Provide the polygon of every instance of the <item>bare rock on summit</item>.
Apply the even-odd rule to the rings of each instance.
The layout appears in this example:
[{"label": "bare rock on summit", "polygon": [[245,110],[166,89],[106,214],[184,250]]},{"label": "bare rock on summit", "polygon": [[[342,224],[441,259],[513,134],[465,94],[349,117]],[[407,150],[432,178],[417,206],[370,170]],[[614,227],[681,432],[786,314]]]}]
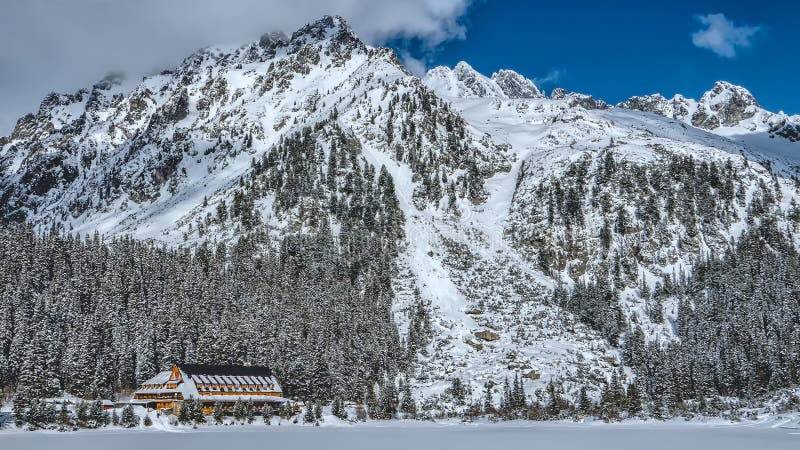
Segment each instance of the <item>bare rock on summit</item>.
[{"label": "bare rock on summit", "polygon": [[551,93],[550,99],[555,100],[566,100],[569,107],[574,107],[578,106],[587,110],[604,109],[608,109],[608,104],[601,99],[595,99],[593,96],[574,92],[568,92],[562,88],[555,88]]},{"label": "bare rock on summit", "polygon": [[733,126],[737,125],[742,121],[750,118],[754,116],[759,108],[759,105],[751,93],[746,89],[740,86],[736,86],[723,81],[718,81],[711,90],[705,93],[701,98],[700,103],[707,106],[710,110],[715,112],[721,125],[726,126]]},{"label": "bare rock on summit", "polygon": [[507,70],[503,69],[493,74],[491,78],[509,98],[541,98],[543,96],[539,90],[531,80],[526,78],[513,70]]},{"label": "bare rock on summit", "polygon": [[500,335],[489,330],[486,330],[475,333],[476,337],[485,341],[489,341],[489,342],[498,340],[500,339]]}]

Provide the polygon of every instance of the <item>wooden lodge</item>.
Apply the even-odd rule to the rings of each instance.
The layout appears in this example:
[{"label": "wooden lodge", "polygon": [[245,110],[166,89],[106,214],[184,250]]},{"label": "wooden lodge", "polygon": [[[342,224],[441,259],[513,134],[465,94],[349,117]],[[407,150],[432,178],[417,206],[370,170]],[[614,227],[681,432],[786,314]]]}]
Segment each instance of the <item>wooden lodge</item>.
[{"label": "wooden lodge", "polygon": [[183,401],[192,398],[202,401],[205,414],[210,414],[215,403],[220,402],[225,410],[230,409],[237,400],[251,401],[253,405],[260,408],[266,403],[270,403],[277,407],[285,402],[280,385],[269,369],[264,367],[248,366],[185,364],[176,364],[168,371],[161,372],[143,383],[139,389],[134,392],[132,403],[155,409],[171,409],[177,414]]}]

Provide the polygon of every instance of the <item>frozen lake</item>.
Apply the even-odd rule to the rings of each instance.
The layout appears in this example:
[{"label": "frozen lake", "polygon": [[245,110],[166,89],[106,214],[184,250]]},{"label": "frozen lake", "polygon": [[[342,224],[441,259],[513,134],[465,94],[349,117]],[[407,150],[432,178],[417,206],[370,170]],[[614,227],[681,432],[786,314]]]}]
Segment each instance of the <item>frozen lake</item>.
[{"label": "frozen lake", "polygon": [[608,425],[529,424],[516,426],[512,424],[450,425],[414,424],[406,425],[388,424],[384,426],[374,423],[368,426],[344,427],[233,427],[223,430],[211,428],[186,431],[139,430],[135,431],[117,430],[87,431],[72,433],[30,432],[0,432],[0,449],[26,450],[33,449],[139,450],[143,448],[185,448],[194,450],[215,449],[342,449],[355,450],[432,449],[483,450],[499,448],[508,449],[544,448],[549,450],[597,448],[667,450],[700,448],[733,450],[754,448],[775,450],[800,448],[800,429],[788,429],[775,427],[664,424]]}]

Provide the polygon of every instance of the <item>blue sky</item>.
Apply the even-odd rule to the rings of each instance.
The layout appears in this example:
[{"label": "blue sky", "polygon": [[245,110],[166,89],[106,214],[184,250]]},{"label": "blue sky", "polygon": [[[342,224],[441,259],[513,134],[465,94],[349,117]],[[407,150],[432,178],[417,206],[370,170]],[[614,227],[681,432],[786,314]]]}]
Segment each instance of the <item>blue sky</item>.
[{"label": "blue sky", "polygon": [[[800,2],[704,1],[618,2],[580,1],[541,2],[508,0],[488,0],[473,3],[460,20],[466,31],[463,39],[451,39],[430,51],[422,42],[397,41],[390,43],[402,52],[424,59],[428,67],[443,64],[451,66],[463,59],[487,76],[499,68],[511,68],[537,81],[546,91],[558,87],[591,94],[611,102],[621,101],[632,95],[658,92],[668,96],[678,92],[697,99],[718,80],[724,80],[747,87],[766,109],[794,114],[800,113],[800,90],[797,85],[800,66]],[[694,39],[692,35],[704,30],[708,31]]]}]

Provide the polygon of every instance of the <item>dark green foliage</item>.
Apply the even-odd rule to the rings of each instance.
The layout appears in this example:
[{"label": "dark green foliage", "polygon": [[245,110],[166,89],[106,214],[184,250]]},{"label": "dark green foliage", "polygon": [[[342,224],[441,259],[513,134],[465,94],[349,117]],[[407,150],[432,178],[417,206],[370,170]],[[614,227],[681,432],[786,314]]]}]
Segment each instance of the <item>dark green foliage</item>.
[{"label": "dark green foliage", "polygon": [[407,341],[407,349],[409,358],[414,358],[417,353],[427,354],[425,348],[433,335],[430,314],[428,305],[422,299],[418,289],[415,289],[415,302],[412,310],[410,314],[410,322]]},{"label": "dark green foliage", "polygon": [[639,389],[637,384],[634,382],[628,386],[627,393],[627,412],[629,416],[633,417],[639,415],[642,411],[642,400],[641,393]]},{"label": "dark green foliage", "polygon": [[251,423],[254,421],[255,417],[255,409],[252,400],[247,400],[245,403],[245,419],[247,423]]},{"label": "dark green foliage", "polygon": [[305,423],[311,423],[316,422],[317,418],[315,416],[314,409],[314,405],[311,401],[306,401],[305,404],[303,419]]},{"label": "dark green foliage", "polygon": [[402,390],[402,399],[400,405],[400,411],[408,418],[412,418],[416,416],[417,412],[417,405],[412,392],[410,384],[408,382],[404,382]]},{"label": "dark green foliage", "polygon": [[72,418],[66,402],[64,400],[59,408],[58,423],[61,427],[66,427],[72,424]]},{"label": "dark green foliage", "polygon": [[88,411],[87,424],[89,428],[98,428],[106,426],[110,423],[110,416],[105,412],[103,408],[102,401],[98,400],[94,400],[91,404]]},{"label": "dark green foliage", "polygon": [[[640,387],[653,402],[655,410],[668,413],[685,407],[685,402],[699,399],[698,404],[713,396],[728,396],[749,399],[759,398],[778,389],[795,386],[800,382],[800,344],[800,259],[794,247],[770,220],[746,232],[722,257],[705,259],[696,266],[679,298],[679,312],[675,324],[680,341],[645,344],[641,330],[634,328],[625,339],[624,360],[638,375],[637,395]],[[639,409],[629,397],[629,412]]]},{"label": "dark green foliage", "polygon": [[503,395],[500,406],[500,411],[502,415],[508,418],[522,418],[526,416],[526,410],[528,406],[528,400],[524,388],[525,387],[517,372],[513,381],[513,385],[509,384],[508,379],[504,379],[503,390]]},{"label": "dark green foliage", "polygon": [[455,401],[457,405],[464,405],[466,401],[467,390],[464,384],[460,378],[456,377],[451,380],[451,385],[448,392],[452,397]]},{"label": "dark green foliage", "polygon": [[581,282],[577,283],[572,290],[556,288],[554,292],[554,302],[561,307],[572,312],[578,319],[599,331],[613,345],[617,345],[620,334],[624,329],[625,323],[617,292],[605,282],[596,281],[587,283]]},{"label": "dark green foliage", "polygon": [[[275,415],[272,406],[268,403],[264,403],[260,411],[260,414],[265,425],[270,425],[272,416]],[[221,417],[220,420],[221,423]],[[216,416],[215,419],[216,421]]]},{"label": "dark green foliage", "polygon": [[589,398],[586,386],[582,386],[580,390],[578,399],[577,404],[578,412],[585,416],[591,414],[592,410],[594,409],[594,405],[591,399]]},{"label": "dark green foliage", "polygon": [[395,418],[399,402],[397,387],[393,380],[385,380],[380,387],[378,403],[378,413],[377,418],[384,419],[386,420]]},{"label": "dark green foliage", "polygon": [[248,414],[247,409],[245,402],[241,401],[242,400],[237,400],[234,404],[232,414],[235,420],[242,422],[246,419]]},{"label": "dark green foliage", "polygon": [[138,427],[140,422],[139,416],[135,414],[133,407],[130,403],[123,409],[120,420],[120,425],[126,428]]},{"label": "dark green foliage", "polygon": [[322,404],[318,399],[314,404],[314,415],[316,420],[318,421],[322,419],[323,410],[322,408]]},{"label": "dark green foliage", "polygon": [[348,418],[344,403],[341,398],[337,396],[332,403],[332,415],[340,419],[345,420]]},{"label": "dark green foliage", "polygon": [[213,406],[212,413],[213,420],[216,425],[221,425],[223,422],[224,413],[222,403],[216,401]]},{"label": "dark green foliage", "polygon": [[3,379],[28,399],[55,395],[61,390],[90,398],[110,398],[121,389],[131,389],[175,362],[266,365],[274,369],[287,395],[324,397],[335,391],[348,398],[359,398],[369,380],[374,380],[407,365],[392,315],[395,229],[371,232],[357,222],[344,226],[336,240],[326,225],[317,233],[287,236],[275,250],[260,236],[244,237],[234,246],[219,245],[215,250],[201,244],[193,253],[185,249],[168,250],[128,239],[102,241],[98,236],[82,239],[53,235],[37,236],[26,228],[0,226],[0,331],[0,360],[10,362],[0,367]]},{"label": "dark green foliage", "polygon": [[86,426],[86,424],[89,419],[89,407],[88,403],[82,400],[79,400],[76,406],[76,418],[79,426]]},{"label": "dark green foliage", "polygon": [[33,399],[30,403],[24,416],[24,419],[28,424],[29,429],[35,430],[33,429],[45,428],[50,425],[55,424],[58,418],[58,414],[55,407],[52,403],[37,399]]},{"label": "dark green foliage", "polygon": [[178,418],[181,423],[205,423],[205,417],[203,411],[203,406],[201,401],[192,397],[184,401],[181,405]]}]

